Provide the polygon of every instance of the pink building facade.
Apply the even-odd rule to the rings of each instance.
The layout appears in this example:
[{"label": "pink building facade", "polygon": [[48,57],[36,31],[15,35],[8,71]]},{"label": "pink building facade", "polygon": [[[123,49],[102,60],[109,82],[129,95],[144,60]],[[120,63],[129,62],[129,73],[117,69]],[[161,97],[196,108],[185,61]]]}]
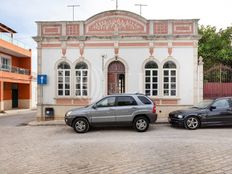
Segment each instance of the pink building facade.
[{"label": "pink building facade", "polygon": [[42,87],[38,87],[38,103],[44,107],[43,109],[39,109],[38,115],[38,119],[43,119],[42,113],[46,107],[50,107],[54,108],[56,118],[63,118],[64,114],[68,109],[85,105],[90,103],[108,94],[130,92],[138,92],[146,94],[156,101],[159,116],[166,117],[169,111],[179,108],[188,107],[202,100],[202,66],[198,60],[198,41],[200,37],[198,34],[198,19],[168,20],[149,20],[128,11],[113,10],[97,14],[84,21],[43,21],[37,22],[37,35],[34,39],[38,45],[38,74],[46,74],[48,78],[48,84]]}]

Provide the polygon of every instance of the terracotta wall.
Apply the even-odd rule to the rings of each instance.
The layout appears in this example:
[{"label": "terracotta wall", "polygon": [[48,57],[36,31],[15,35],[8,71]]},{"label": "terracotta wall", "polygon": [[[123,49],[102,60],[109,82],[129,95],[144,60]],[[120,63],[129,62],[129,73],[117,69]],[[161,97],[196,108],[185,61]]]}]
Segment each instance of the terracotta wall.
[{"label": "terracotta wall", "polygon": [[14,66],[26,69],[31,70],[31,58],[22,58],[12,57],[12,66]]},{"label": "terracotta wall", "polygon": [[6,100],[11,100],[12,98],[12,90],[11,83],[4,83],[3,87],[4,85],[3,94],[4,92],[3,99]]},{"label": "terracotta wall", "polygon": [[31,97],[30,88],[30,84],[18,84],[18,99],[30,99]]},{"label": "terracotta wall", "polygon": [[20,67],[26,69],[31,70],[31,57],[17,57],[1,52],[0,53],[10,56],[12,58],[11,60],[12,66]]},{"label": "terracotta wall", "polygon": [[12,57],[11,64],[12,62],[12,66],[14,66],[18,67],[19,65],[19,59],[16,57]]},{"label": "terracotta wall", "polygon": [[[30,84],[18,84],[18,97],[19,101],[21,99],[30,99],[31,97],[31,95]],[[12,100],[12,83],[6,83],[5,81],[4,86],[4,100]]]}]

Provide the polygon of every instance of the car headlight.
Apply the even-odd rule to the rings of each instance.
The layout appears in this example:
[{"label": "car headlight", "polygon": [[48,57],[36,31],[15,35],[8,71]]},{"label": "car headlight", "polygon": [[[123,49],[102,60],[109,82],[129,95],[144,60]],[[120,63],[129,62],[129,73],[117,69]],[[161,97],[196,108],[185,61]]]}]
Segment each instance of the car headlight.
[{"label": "car headlight", "polygon": [[185,116],[182,115],[178,115],[177,118],[181,119]]},{"label": "car headlight", "polygon": [[68,111],[66,114],[67,117],[71,115],[72,111]]}]

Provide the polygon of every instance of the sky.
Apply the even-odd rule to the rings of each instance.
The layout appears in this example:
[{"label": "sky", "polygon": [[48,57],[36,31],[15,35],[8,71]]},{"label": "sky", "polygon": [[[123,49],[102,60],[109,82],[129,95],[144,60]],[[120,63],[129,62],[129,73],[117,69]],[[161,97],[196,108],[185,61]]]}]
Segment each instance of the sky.
[{"label": "sky", "polygon": [[[32,68],[35,73],[36,71],[36,59],[37,55],[36,50],[36,43],[33,41],[32,36],[36,36],[37,30],[35,21],[55,21],[72,20],[72,9],[66,6],[76,4],[81,5],[75,9],[75,20],[85,20],[94,15],[103,11],[112,10],[116,8],[116,0],[1,0],[0,5],[0,23],[3,23],[18,32],[14,37],[22,42],[32,49]],[[118,10],[127,10],[139,14],[139,7],[134,4],[143,4],[148,5],[142,8],[142,16],[148,19],[200,19],[199,24],[202,25],[207,25],[216,26],[218,29],[232,26],[232,0],[158,0],[118,0]]]}]

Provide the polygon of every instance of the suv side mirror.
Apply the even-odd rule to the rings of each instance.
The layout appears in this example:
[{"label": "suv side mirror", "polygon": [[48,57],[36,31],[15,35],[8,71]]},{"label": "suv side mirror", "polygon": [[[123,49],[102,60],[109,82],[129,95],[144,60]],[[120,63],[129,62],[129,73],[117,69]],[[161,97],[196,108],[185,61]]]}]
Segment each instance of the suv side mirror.
[{"label": "suv side mirror", "polygon": [[210,106],[210,111],[214,110],[215,108],[216,110],[216,106]]},{"label": "suv side mirror", "polygon": [[92,107],[94,109],[98,108],[97,107],[95,103]]}]

